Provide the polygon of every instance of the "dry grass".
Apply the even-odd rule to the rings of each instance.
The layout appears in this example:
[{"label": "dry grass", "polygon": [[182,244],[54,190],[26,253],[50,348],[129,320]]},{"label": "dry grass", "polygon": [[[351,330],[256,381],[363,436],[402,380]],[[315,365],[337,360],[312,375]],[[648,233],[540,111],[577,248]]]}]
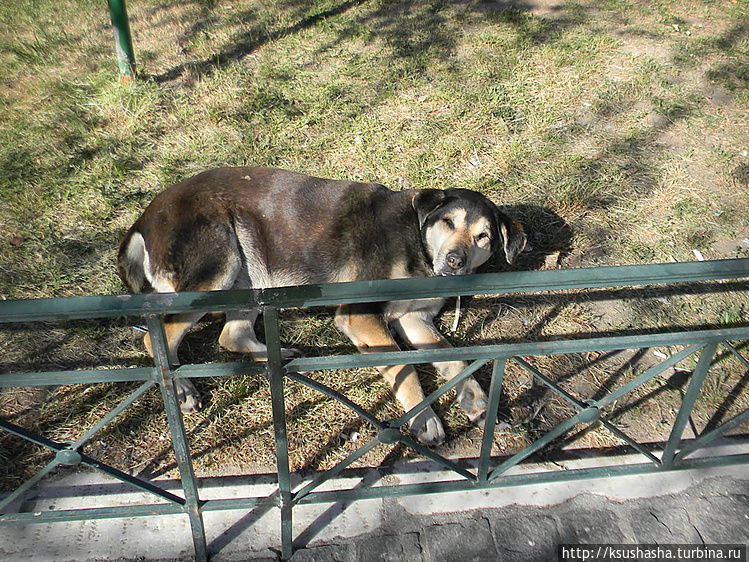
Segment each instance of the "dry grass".
[{"label": "dry grass", "polygon": [[[329,177],[379,181],[393,188],[463,186],[484,192],[525,222],[532,247],[517,267],[530,269],[692,260],[697,249],[708,259],[747,256],[749,233],[746,169],[749,164],[748,90],[749,10],[745,0],[727,3],[692,1],[528,2],[521,10],[489,1],[435,2],[295,2],[143,0],[129,6],[141,79],[126,87],[117,82],[108,18],[100,1],[80,0],[64,4],[38,0],[31,11],[11,1],[0,8],[0,300],[122,292],[113,264],[117,242],[154,195],[178,179],[212,166],[245,164],[277,166]],[[451,338],[455,343],[565,337],[588,332],[659,329],[664,325],[736,325],[746,318],[747,294],[737,289],[724,295],[623,293],[592,299],[579,295],[476,299]],[[205,410],[186,419],[200,471],[256,470],[272,464],[273,447],[267,385],[259,379],[200,380],[208,401]],[[138,337],[124,322],[11,327],[0,332],[0,372],[148,364]],[[373,432],[333,402],[292,384],[288,396],[293,467],[310,469],[327,468]],[[86,451],[125,470],[156,475],[174,470],[158,394],[153,390],[92,441]],[[58,439],[73,439],[122,395],[121,386],[53,388],[50,393],[3,392],[1,407],[6,417]],[[503,453],[518,450],[570,414],[570,407],[531,384],[526,373],[514,367],[508,372],[496,446]],[[538,358],[535,365],[583,398],[625,382],[653,358],[637,356]],[[609,412],[612,420],[643,438],[660,439],[683,389],[683,377],[676,371]],[[745,370],[727,358],[715,366],[694,421],[699,429],[746,407]],[[321,348],[352,351],[323,310],[284,315],[284,342],[311,351]],[[389,390],[371,370],[317,375],[384,418],[399,415]],[[183,362],[237,360],[217,347],[218,321],[206,320],[188,337],[182,350]],[[476,451],[477,435],[447,397],[439,407],[451,435],[443,451],[466,456]],[[27,470],[9,460],[24,455],[35,467],[45,455],[8,437],[0,443],[0,473],[7,485],[17,482]],[[615,437],[595,427],[566,441],[585,448],[617,445]],[[369,465],[410,453],[382,448],[362,460]],[[451,331],[452,311],[441,319],[443,331]]]}]

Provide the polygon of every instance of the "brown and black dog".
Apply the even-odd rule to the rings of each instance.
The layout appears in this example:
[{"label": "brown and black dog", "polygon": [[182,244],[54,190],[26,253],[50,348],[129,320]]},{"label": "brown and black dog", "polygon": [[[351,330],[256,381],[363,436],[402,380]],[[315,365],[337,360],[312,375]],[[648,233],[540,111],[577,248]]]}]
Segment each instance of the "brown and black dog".
[{"label": "brown and black dog", "polygon": [[[366,280],[471,274],[496,251],[503,251],[510,264],[524,248],[527,240],[521,226],[500,212],[496,205],[479,193],[464,189],[392,191],[379,184],[321,179],[282,170],[262,168],[223,168],[207,171],[176,184],[157,196],[128,232],[120,247],[118,259],[120,276],[133,293],[148,289],[160,292],[199,291],[273,287]],[[432,323],[444,303],[440,297],[378,304],[340,305],[335,316],[337,327],[354,342],[361,352],[398,350],[389,326],[417,348],[450,347]],[[254,326],[258,311],[229,312],[218,343],[227,349],[265,359],[266,347],[255,337]],[[413,366],[393,366],[380,369],[406,411],[424,398]],[[472,377],[457,386],[459,404],[473,422],[483,424],[487,396]],[[410,420],[411,429],[423,444],[442,444],[446,434],[431,406]],[[182,339],[202,313],[170,315],[165,320],[170,362],[178,364],[177,350]],[[188,379],[176,379],[183,410],[188,411],[200,407],[199,395]],[[461,361],[434,364],[438,372],[449,380],[466,368]],[[149,335],[144,342],[151,353]]]}]

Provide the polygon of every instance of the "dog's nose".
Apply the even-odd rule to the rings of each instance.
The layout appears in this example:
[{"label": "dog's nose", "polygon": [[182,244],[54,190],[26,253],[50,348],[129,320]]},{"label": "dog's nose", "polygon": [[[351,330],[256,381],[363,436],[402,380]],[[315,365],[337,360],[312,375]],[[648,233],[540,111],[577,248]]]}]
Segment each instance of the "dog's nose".
[{"label": "dog's nose", "polygon": [[463,268],[466,262],[466,257],[465,253],[458,251],[450,251],[446,257],[446,261],[450,268],[457,271]]}]

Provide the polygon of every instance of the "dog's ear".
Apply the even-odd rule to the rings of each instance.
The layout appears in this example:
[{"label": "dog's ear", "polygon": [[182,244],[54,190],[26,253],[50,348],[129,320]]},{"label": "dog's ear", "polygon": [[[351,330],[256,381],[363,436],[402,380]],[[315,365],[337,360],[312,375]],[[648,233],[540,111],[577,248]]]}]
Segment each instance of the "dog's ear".
[{"label": "dog's ear", "polygon": [[443,190],[429,189],[417,190],[412,199],[412,204],[417,214],[420,228],[423,227],[427,217],[444,203],[446,199],[446,195]]},{"label": "dog's ear", "polygon": [[502,239],[506,260],[509,264],[513,264],[516,259],[525,248],[527,243],[527,238],[522,225],[518,221],[511,219],[498,210],[496,213],[497,222]]}]

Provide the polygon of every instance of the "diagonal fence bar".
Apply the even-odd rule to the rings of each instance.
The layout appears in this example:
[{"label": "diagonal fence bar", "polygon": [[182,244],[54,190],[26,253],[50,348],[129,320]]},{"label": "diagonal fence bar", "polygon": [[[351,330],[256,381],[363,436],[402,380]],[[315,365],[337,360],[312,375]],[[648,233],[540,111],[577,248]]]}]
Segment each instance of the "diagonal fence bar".
[{"label": "diagonal fence bar", "polygon": [[693,409],[717,348],[717,343],[708,343],[701,352],[700,358],[691,378],[665,448],[662,459],[663,464],[667,467],[673,465],[677,448],[681,442],[682,436]]},{"label": "diagonal fence bar", "polygon": [[[45,474],[60,465],[72,465],[83,464],[104,473],[117,479],[175,504],[184,505],[185,500],[144,480],[136,478],[115,468],[111,467],[77,451],[68,444],[52,441],[25,429],[0,419],[0,427],[7,432],[43,447],[56,453],[55,458],[44,468]],[[12,501],[5,498],[0,504],[0,511]],[[37,475],[32,477],[35,483],[40,477]]]},{"label": "diagonal fence bar", "polygon": [[76,450],[78,449],[106,426],[155,385],[155,381],[147,381],[139,387],[117,406],[113,409],[74,442],[69,448]]},{"label": "diagonal fence bar", "polygon": [[[1,501],[0,502],[0,513],[9,505],[17,499],[22,497],[25,493],[38,483],[53,470],[60,465],[56,457],[54,459]],[[7,431],[8,427],[3,426]]]},{"label": "diagonal fence bar", "polygon": [[499,404],[506,364],[506,359],[502,358],[494,361],[488,399],[487,411],[485,422],[484,433],[482,439],[479,464],[478,469],[478,480],[482,483],[486,483],[488,476],[488,472],[498,412]]},{"label": "diagonal fence bar", "polygon": [[418,414],[431,405],[438,399],[446,394],[467,378],[473,374],[488,362],[488,360],[476,360],[457,375],[448,381],[422,400],[422,401],[400,417],[392,422],[391,425],[401,427]]},{"label": "diagonal fence bar", "polygon": [[[591,407],[594,407],[600,411],[603,409],[603,399],[586,403],[576,398],[568,393],[553,381],[550,380],[525,361],[516,357],[513,360],[536,378],[541,381],[554,391],[576,407],[579,412]],[[661,460],[605,419],[601,418],[599,421],[610,431],[619,438],[627,443],[637,451],[648,458],[656,464],[660,464]],[[606,400],[607,404],[616,400]],[[650,376],[645,380],[650,380]]]},{"label": "diagonal fence bar", "polygon": [[364,420],[368,422],[379,430],[389,427],[387,424],[378,419],[366,410],[339,392],[313,380],[313,379],[297,373],[286,373],[286,378],[300,383],[327,396],[336,400],[351,410]]},{"label": "diagonal fence bar", "polygon": [[382,442],[377,436],[354,451],[345,458],[337,463],[335,467],[320,473],[309,483],[297,491],[292,494],[293,502],[297,503],[312,492],[316,488],[335,477],[369,452]]}]

